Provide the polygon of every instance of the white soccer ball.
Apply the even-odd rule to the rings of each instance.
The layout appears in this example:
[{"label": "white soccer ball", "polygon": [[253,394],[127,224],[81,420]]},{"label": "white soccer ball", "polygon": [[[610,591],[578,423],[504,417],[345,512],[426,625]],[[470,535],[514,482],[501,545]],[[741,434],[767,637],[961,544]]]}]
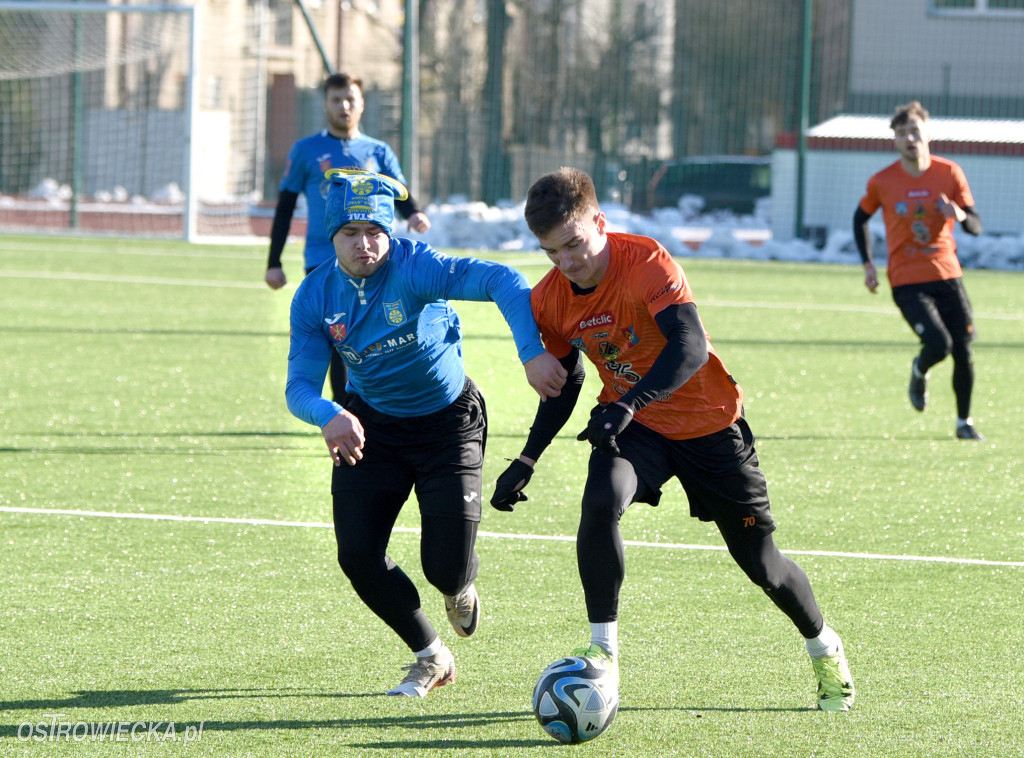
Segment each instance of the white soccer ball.
[{"label": "white soccer ball", "polygon": [[601,734],[612,722],[617,714],[619,702],[616,675],[608,670],[603,660],[578,657],[567,657],[550,664],[540,676],[534,689],[533,702],[534,713],[542,728],[552,737],[562,743],[573,744],[590,740]]}]

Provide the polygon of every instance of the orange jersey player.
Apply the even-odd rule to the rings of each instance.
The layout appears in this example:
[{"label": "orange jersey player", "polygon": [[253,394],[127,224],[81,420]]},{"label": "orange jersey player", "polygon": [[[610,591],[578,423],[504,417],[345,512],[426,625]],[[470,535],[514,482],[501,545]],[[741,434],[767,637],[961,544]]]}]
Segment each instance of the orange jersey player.
[{"label": "orange jersey player", "polygon": [[[622,234],[609,234],[609,267],[602,281],[588,297],[577,297],[572,284],[556,267],[533,290],[531,301],[547,350],[562,359],[575,346],[597,367],[603,385],[598,402],[611,404],[627,394],[651,369],[667,343],[654,317],[667,306],[693,303],[693,296],[684,272],[659,243],[651,238]],[[719,431],[737,420],[742,407],[742,391],[711,346],[704,333],[709,359],[684,385],[636,411],[634,419],[669,439],[690,439]]]},{"label": "orange jersey player", "polygon": [[625,559],[619,521],[632,502],[659,504],[662,486],[673,476],[682,483],[692,516],[716,523],[734,560],[789,618],[803,637],[818,681],[817,706],[826,711],[848,711],[854,703],[854,688],[840,637],[825,622],[805,572],[777,548],[772,535],[776,528],[751,431],[742,413],[743,392],[711,347],[684,271],[657,241],[645,237],[609,232],[590,177],[577,169],[565,168],[540,178],[529,190],[525,210],[526,222],[555,268],[532,290],[531,303],[546,349],[559,358],[569,377],[560,394],[541,403],[522,453],[498,479],[491,505],[506,512],[521,501],[538,459],[571,415],[584,381],[583,354],[598,370],[603,386],[587,427],[577,438],[592,443],[577,539],[577,556],[590,628],[590,645],[575,650],[573,655],[601,659],[618,675],[618,601],[625,574]]},{"label": "orange jersey player", "polygon": [[920,412],[926,408],[928,371],[950,354],[953,358],[953,386],[957,407],[957,438],[983,441],[970,416],[974,376],[972,344],[974,330],[971,307],[963,283],[952,227],[958,220],[966,232],[975,235],[982,233],[981,221],[974,208],[974,200],[962,169],[954,162],[930,154],[927,111],[916,101],[898,107],[890,124],[900,159],[871,177],[853,218],[855,239],[865,267],[865,284],[873,294],[879,286],[868,227],[869,218],[881,207],[885,224],[888,253],[888,276],[896,304],[922,344],[913,361],[908,393],[912,406]]}]

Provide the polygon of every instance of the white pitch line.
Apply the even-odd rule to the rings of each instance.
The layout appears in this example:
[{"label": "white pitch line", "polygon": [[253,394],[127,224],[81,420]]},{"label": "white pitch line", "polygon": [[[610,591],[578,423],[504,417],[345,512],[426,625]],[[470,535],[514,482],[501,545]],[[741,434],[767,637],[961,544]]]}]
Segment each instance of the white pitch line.
[{"label": "white pitch line", "polygon": [[[890,307],[866,306],[838,306],[830,304],[786,303],[732,301],[718,300],[709,298],[699,301],[698,306],[710,307],[766,309],[775,310],[785,310],[794,312],[809,311],[844,312],[883,315],[894,313],[894,308]],[[1012,321],[1024,321],[1024,314],[1005,313],[1001,314],[974,312],[973,317],[982,319]]]},{"label": "white pitch line", "polygon": [[[61,509],[47,509],[0,506],[0,512],[11,513],[163,521],[234,524],[239,525],[333,529],[333,524],[325,522],[304,522],[264,519],[188,516],[167,514],[126,513]],[[785,554],[872,560],[881,560],[1014,567],[1024,567],[1024,561],[1001,561],[933,556],[895,555],[817,550],[787,550]],[[624,544],[629,546],[676,550],[705,551],[725,551],[726,547],[679,543],[670,543],[624,540]],[[570,536],[498,533],[482,531],[477,536],[490,538],[535,541],[575,542],[577,538]],[[394,532],[418,534],[420,530],[415,528],[395,527]]]},{"label": "white pitch line", "polygon": [[59,280],[104,282],[117,283],[147,284],[179,286],[219,287],[232,288],[265,289],[266,285],[262,282],[213,281],[209,280],[179,279],[160,277],[145,277],[54,272],[12,271],[0,271],[0,278],[17,278]]},{"label": "white pitch line", "polygon": [[[267,286],[262,282],[220,281],[92,274],[84,273],[29,271],[18,270],[0,270],[0,278],[40,279],[182,286],[238,288],[263,290]],[[699,306],[710,307],[761,309],[796,311],[817,311],[859,313],[878,315],[890,315],[894,310],[889,307],[863,306],[840,306],[829,304],[817,304],[729,301],[710,298],[701,301]],[[1001,314],[974,312],[975,318],[1008,321],[1024,321],[1024,314],[1005,313]],[[285,288],[290,289],[295,285],[288,284]]]}]

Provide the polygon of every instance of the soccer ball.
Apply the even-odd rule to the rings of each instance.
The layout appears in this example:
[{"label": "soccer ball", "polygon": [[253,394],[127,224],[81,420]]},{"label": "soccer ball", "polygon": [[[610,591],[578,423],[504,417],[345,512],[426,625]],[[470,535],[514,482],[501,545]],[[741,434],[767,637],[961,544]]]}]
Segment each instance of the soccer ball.
[{"label": "soccer ball", "polygon": [[533,711],[542,728],[552,737],[562,743],[573,744],[590,740],[601,734],[612,722],[617,714],[619,701],[616,677],[602,660],[577,657],[567,657],[550,664],[539,677],[533,694]]}]

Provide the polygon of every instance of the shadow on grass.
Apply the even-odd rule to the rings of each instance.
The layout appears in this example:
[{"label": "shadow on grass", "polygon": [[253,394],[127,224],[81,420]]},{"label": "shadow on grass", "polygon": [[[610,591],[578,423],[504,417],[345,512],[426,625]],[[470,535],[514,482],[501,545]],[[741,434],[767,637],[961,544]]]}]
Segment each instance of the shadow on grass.
[{"label": "shadow on grass", "polygon": [[[29,439],[55,440],[55,444],[62,444],[63,440],[76,440],[97,445],[93,446],[42,447],[38,445],[12,446],[0,447],[0,453],[94,455],[228,455],[240,452],[264,452],[286,450],[311,453],[309,446],[276,444],[274,440],[280,438],[303,440],[317,440],[310,431],[245,431],[197,432],[178,430],[150,432],[59,432],[45,431],[13,432],[9,435]],[[203,447],[189,446],[189,439],[241,439],[266,440],[267,445],[231,445],[227,447]],[[140,443],[138,447],[114,446],[109,443],[134,439],[147,440],[147,444]],[[320,456],[322,452],[317,445],[316,454]],[[159,440],[159,446],[153,445],[152,440]]]},{"label": "shadow on grass", "polygon": [[[242,338],[289,338],[288,330],[261,331],[257,330],[195,329],[148,327],[69,327],[65,324],[50,326],[0,326],[0,334],[9,333],[18,335],[31,334],[39,334],[49,336],[56,334],[67,335],[75,334],[90,335],[141,335],[194,337],[198,336]],[[464,341],[511,341],[510,334],[496,333],[475,333],[462,335]]]},{"label": "shadow on grass", "polygon": [[[0,738],[23,737],[27,725],[88,721],[88,717],[66,714],[67,710],[89,708],[129,708],[160,705],[176,705],[196,700],[299,698],[388,698],[383,693],[313,693],[306,691],[276,691],[257,688],[239,689],[194,689],[103,691],[81,691],[65,698],[11,701],[0,701],[0,711],[41,711],[38,716],[25,715],[18,723],[0,724]],[[193,727],[206,733],[217,732],[363,728],[368,729],[427,729],[479,727],[512,722],[533,722],[535,716],[529,711],[502,711],[470,713],[409,714],[398,701],[393,715],[356,718],[315,719],[281,719],[234,721],[204,720],[200,722],[174,722],[177,732]],[[486,748],[522,746],[559,746],[554,740],[537,738],[525,740],[394,740],[390,742],[350,743],[351,747],[408,749],[445,747],[452,748]],[[658,711],[691,712],[695,718],[701,718],[703,713],[790,712],[810,711],[805,708],[776,708],[710,707],[689,705],[685,706],[634,707],[621,708],[619,713]],[[111,721],[135,722],[141,719],[139,713],[104,718]]]},{"label": "shadow on grass", "polygon": [[[306,691],[273,691],[253,689],[81,691],[67,698],[9,701],[0,701],[0,711],[37,711],[37,714],[24,714],[18,723],[0,723],[0,738],[23,738],[27,730],[39,724],[48,731],[52,721],[58,724],[88,722],[90,717],[72,711],[87,708],[134,708],[164,705],[177,705],[196,700],[215,700],[233,698],[265,699],[284,698],[373,698],[390,699],[382,693],[313,693]],[[393,715],[359,718],[309,719],[280,719],[233,721],[207,720],[176,721],[171,714],[158,714],[166,721],[170,715],[178,733],[193,727],[205,733],[218,732],[364,728],[369,729],[425,729],[478,727],[504,722],[533,721],[533,714],[526,711],[475,713],[410,714],[397,702]],[[469,746],[547,744],[547,740],[528,740],[464,741]],[[150,715],[131,712],[123,715],[104,713],[103,721],[130,722],[154,720]],[[408,748],[418,745],[450,745],[446,739],[442,744],[436,741],[393,742],[396,746]],[[367,746],[381,746],[381,743],[367,743]]]},{"label": "shadow on grass", "polygon": [[27,334],[33,333],[46,335],[61,334],[94,334],[135,335],[135,334],[190,337],[199,336],[214,336],[264,338],[270,337],[288,339],[289,335],[287,330],[260,331],[246,330],[160,328],[148,327],[118,327],[114,328],[94,327],[76,327],[69,328],[58,326],[26,326],[22,327],[0,327],[0,333]]},{"label": "shadow on grass", "polygon": [[22,432],[14,431],[6,433],[11,436],[49,438],[58,437],[77,439],[98,439],[102,440],[124,438],[152,438],[211,437],[215,438],[224,437],[291,437],[306,438],[312,436],[310,432],[301,430],[277,431],[270,430],[228,431],[219,431],[215,432],[179,430],[153,431],[142,432],[138,431],[112,432],[106,431],[92,432],[72,431],[63,432],[57,431],[33,431]]}]

